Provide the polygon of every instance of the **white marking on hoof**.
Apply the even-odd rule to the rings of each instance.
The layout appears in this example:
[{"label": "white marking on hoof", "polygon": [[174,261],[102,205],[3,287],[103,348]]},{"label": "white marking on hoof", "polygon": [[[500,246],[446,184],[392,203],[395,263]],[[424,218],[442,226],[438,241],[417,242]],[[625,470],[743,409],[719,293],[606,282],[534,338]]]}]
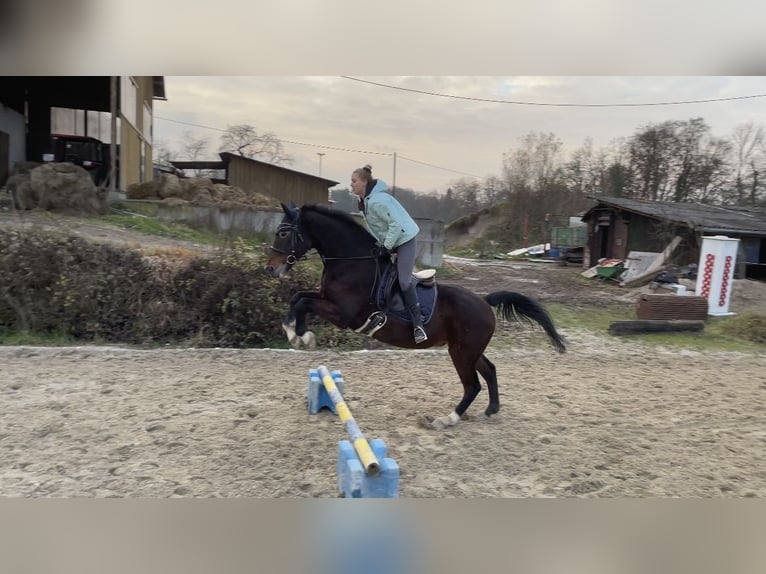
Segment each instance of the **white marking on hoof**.
[{"label": "white marking on hoof", "polygon": [[307,348],[311,350],[315,350],[317,346],[316,341],[316,337],[312,331],[306,331],[303,336],[300,337],[300,339]]},{"label": "white marking on hoof", "polygon": [[295,320],[288,324],[284,323],[283,322],[282,327],[286,334],[288,340],[292,346],[296,349],[300,347],[301,339],[297,335],[295,331]]},{"label": "white marking on hoof", "polygon": [[448,415],[437,418],[431,423],[432,428],[438,430],[442,430],[454,426],[459,422],[460,418],[458,414],[454,411]]}]

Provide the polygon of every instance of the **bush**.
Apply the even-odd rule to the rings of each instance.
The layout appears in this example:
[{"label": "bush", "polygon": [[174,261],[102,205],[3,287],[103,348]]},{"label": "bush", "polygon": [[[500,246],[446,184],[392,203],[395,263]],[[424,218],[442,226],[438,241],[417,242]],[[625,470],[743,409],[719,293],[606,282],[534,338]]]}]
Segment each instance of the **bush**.
[{"label": "bush", "polygon": [[[81,238],[0,230],[0,326],[1,330],[45,334],[66,334],[77,340],[141,344],[190,342],[200,346],[252,347],[284,344],[285,338],[280,325],[293,292],[313,288],[319,281],[319,272],[309,266],[294,269],[287,280],[276,280],[264,273],[260,259],[236,250],[223,250],[214,255],[177,258],[146,256],[134,250],[85,241]],[[339,331],[326,324],[316,334],[328,330]]]}]

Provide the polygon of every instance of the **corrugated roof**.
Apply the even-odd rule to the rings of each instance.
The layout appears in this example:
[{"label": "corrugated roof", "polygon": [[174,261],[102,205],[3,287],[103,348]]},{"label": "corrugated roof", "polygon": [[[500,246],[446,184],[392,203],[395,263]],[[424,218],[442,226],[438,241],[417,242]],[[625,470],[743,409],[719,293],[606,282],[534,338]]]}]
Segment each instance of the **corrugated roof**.
[{"label": "corrugated roof", "polygon": [[[604,205],[662,220],[680,224],[684,224],[707,233],[722,233],[729,232],[743,234],[766,235],[766,212],[762,210],[729,206],[717,206],[694,203],[683,203],[659,202],[613,197],[589,196],[590,199]],[[594,208],[592,208],[582,218],[586,219]]]}]

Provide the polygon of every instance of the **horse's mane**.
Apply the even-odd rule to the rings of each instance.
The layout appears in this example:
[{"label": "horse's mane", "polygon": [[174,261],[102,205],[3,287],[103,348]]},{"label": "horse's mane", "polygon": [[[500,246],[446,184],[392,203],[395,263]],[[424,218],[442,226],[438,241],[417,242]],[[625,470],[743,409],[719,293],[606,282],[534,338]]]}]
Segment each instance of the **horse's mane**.
[{"label": "horse's mane", "polygon": [[358,222],[348,213],[322,204],[307,204],[302,207],[302,210],[313,211],[338,220],[347,224],[351,224],[359,226]]},{"label": "horse's mane", "polygon": [[[307,220],[313,213],[332,220],[330,227],[331,236],[325,234],[321,239],[322,244],[330,239],[334,244],[341,240],[343,249],[363,247],[367,245],[376,242],[374,238],[361,223],[349,213],[321,204],[307,204],[300,208],[300,219]],[[349,238],[348,234],[352,234],[352,238]],[[340,239],[345,235],[345,239]]]}]

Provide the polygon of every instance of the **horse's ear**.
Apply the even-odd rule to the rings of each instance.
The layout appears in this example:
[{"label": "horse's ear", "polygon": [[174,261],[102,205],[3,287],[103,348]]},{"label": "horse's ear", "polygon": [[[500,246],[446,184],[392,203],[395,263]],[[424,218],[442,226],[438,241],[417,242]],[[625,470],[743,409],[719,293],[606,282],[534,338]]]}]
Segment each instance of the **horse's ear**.
[{"label": "horse's ear", "polygon": [[299,211],[295,204],[292,201],[289,206],[288,206],[283,203],[280,204],[282,208],[287,217],[293,220],[297,220],[298,215]]}]

